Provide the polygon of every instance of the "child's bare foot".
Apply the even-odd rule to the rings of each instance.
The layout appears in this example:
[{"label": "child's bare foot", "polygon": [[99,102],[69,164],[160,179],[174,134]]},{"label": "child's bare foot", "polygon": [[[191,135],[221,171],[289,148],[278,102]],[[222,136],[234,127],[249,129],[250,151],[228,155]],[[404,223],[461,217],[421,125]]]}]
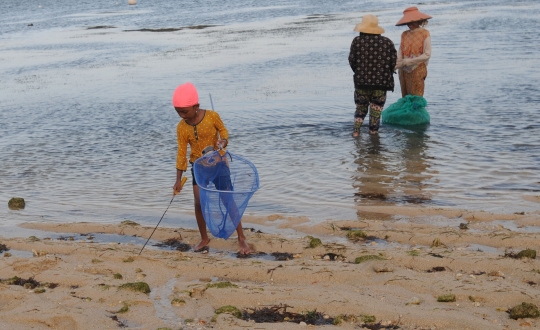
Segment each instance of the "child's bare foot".
[{"label": "child's bare foot", "polygon": [[369,133],[372,135],[377,135],[378,133],[378,131],[370,131]]},{"label": "child's bare foot", "polygon": [[242,254],[246,255],[251,253],[251,249],[245,240],[240,240],[238,241],[239,243],[240,249],[239,253]]},{"label": "child's bare foot", "polygon": [[352,136],[353,137],[358,137],[359,136],[359,132],[357,131],[353,131]]},{"label": "child's bare foot", "polygon": [[202,241],[196,245],[192,247],[195,252],[197,252],[201,251],[208,245],[210,240],[208,239],[204,240],[200,240]]}]

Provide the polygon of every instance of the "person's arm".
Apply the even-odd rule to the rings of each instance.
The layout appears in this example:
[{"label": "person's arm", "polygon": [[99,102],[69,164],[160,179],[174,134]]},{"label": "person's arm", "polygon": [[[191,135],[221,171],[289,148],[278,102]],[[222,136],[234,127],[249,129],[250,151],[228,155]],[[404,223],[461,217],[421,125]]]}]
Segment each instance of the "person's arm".
[{"label": "person's arm", "polygon": [[182,134],[180,122],[177,127],[177,136],[178,148],[176,162],[176,168],[177,170],[175,183],[173,187],[173,192],[178,192],[182,190],[182,186],[181,181],[183,172],[187,171],[187,151],[188,139],[186,135]]},{"label": "person's arm", "polygon": [[403,59],[401,50],[400,48],[397,52],[397,58],[395,70],[400,69],[403,67]]},{"label": "person's arm", "polygon": [[397,52],[395,46],[391,40],[389,40],[390,61],[390,66],[392,74],[396,71],[395,70],[397,63],[397,56],[398,58]]},{"label": "person's arm", "polygon": [[416,57],[408,59],[405,59],[405,65],[410,66],[422,63],[428,62],[430,58],[431,54],[431,39],[429,35],[428,36],[424,41],[423,46],[423,53]]},{"label": "person's arm", "polygon": [[217,142],[217,143],[216,147],[219,148],[220,143],[222,148],[226,148],[228,144],[229,140],[229,135],[228,131],[225,126],[218,113],[214,111],[215,116],[214,121],[214,126],[219,133],[220,138]]},{"label": "person's arm", "polygon": [[358,37],[356,37],[353,41],[351,45],[350,50],[349,56],[348,58],[350,66],[353,72],[356,72],[357,65],[356,62],[357,58],[356,57],[357,48],[357,44],[356,42]]},{"label": "person's arm", "polygon": [[404,36],[404,33],[402,33],[400,43],[399,49],[397,51],[397,58],[395,70],[400,69],[404,66],[403,61],[402,48]]}]

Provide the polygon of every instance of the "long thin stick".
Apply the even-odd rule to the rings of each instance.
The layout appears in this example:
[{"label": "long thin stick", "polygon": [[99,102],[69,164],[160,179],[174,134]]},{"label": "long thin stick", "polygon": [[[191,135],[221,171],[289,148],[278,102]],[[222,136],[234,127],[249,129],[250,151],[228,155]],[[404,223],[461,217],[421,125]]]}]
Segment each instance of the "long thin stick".
[{"label": "long thin stick", "polygon": [[[209,96],[211,104],[212,110],[215,111],[215,108],[214,107],[212,97],[210,92],[209,95]],[[222,150],[223,148],[220,142],[219,144],[219,149]],[[221,138],[218,130],[218,139],[221,140]]]},{"label": "long thin stick", "polygon": [[212,110],[215,111],[215,109],[213,103],[211,94],[209,92],[209,96],[211,104]]},{"label": "long thin stick", "polygon": [[[173,201],[175,196],[176,196],[177,192],[175,192],[167,208],[160,219],[158,223],[149,237],[143,246],[141,250],[138,255],[140,255],[147,244],[154,233],[158,227],[160,223],[164,217],[166,213]],[[183,177],[181,183],[182,188],[187,179],[187,177]]]}]

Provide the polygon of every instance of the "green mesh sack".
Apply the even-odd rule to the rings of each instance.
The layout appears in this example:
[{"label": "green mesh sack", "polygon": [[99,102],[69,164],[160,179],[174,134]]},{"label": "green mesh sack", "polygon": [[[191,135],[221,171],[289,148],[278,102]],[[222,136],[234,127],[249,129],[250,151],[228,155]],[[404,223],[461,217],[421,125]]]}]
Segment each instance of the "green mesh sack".
[{"label": "green mesh sack", "polygon": [[427,103],[426,99],[420,96],[412,95],[406,95],[405,97],[401,98],[382,112],[382,119],[383,123],[397,125],[420,125],[430,123],[430,116],[426,109]]}]

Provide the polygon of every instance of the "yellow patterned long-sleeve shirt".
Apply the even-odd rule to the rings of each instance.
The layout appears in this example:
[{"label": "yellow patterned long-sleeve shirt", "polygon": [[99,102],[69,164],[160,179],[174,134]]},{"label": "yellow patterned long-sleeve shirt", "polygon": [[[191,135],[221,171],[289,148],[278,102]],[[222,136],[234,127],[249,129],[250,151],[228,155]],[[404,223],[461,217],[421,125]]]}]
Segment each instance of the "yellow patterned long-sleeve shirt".
[{"label": "yellow patterned long-sleeve shirt", "polygon": [[202,150],[208,146],[215,146],[218,139],[218,132],[221,139],[228,139],[228,132],[218,113],[211,110],[205,110],[205,114],[202,120],[196,125],[191,125],[187,123],[182,118],[177,127],[177,133],[178,151],[176,161],[176,168],[183,171],[187,171],[187,148],[189,143],[191,150],[189,161],[193,163],[202,156]]}]

